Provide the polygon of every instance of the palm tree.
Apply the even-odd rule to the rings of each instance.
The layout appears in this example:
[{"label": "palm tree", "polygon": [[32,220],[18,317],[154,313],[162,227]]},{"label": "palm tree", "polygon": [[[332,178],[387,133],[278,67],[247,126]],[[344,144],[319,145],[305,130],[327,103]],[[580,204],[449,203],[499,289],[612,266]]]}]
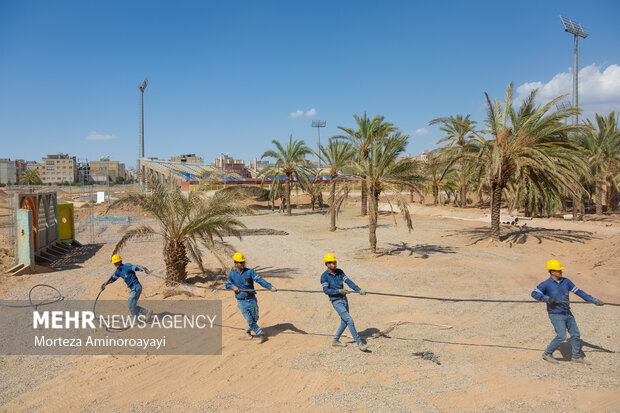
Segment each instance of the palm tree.
[{"label": "palm tree", "polygon": [[427,160],[423,166],[423,172],[426,176],[431,187],[434,205],[439,204],[439,198],[440,190],[444,189],[444,180],[448,179],[450,181],[449,186],[454,180],[457,172],[453,166],[453,162],[449,161],[445,157],[439,156],[439,151],[433,151],[428,156]]},{"label": "palm tree", "polygon": [[466,207],[467,201],[467,186],[466,182],[467,166],[467,156],[478,149],[470,143],[474,135],[476,122],[469,119],[470,115],[465,116],[458,114],[458,115],[449,117],[439,118],[430,121],[428,125],[443,124],[439,129],[446,133],[446,137],[440,139],[437,143],[441,143],[446,142],[446,144],[442,149],[442,156],[446,157],[452,163],[460,163],[461,180],[460,185],[460,197],[461,207]]},{"label": "palm tree", "polygon": [[329,198],[330,210],[330,231],[336,231],[336,217],[337,213],[336,198],[336,184],[340,173],[345,167],[350,166],[351,162],[355,155],[355,147],[350,143],[340,139],[330,138],[328,145],[326,147],[320,146],[318,156],[330,169],[330,194]]},{"label": "palm tree", "polygon": [[23,185],[42,185],[43,183],[38,171],[39,170],[33,169],[29,169],[25,171],[24,171],[20,178],[19,183]]},{"label": "palm tree", "polygon": [[278,151],[269,150],[264,153],[261,158],[270,157],[277,159],[275,163],[264,168],[259,174],[266,178],[269,175],[274,175],[274,179],[278,179],[279,174],[285,174],[285,189],[287,213],[291,217],[290,181],[294,175],[299,182],[300,177],[311,174],[312,166],[309,161],[305,160],[305,155],[312,153],[311,149],[306,146],[304,140],[293,140],[291,133],[288,141],[284,146],[276,140],[272,140]]},{"label": "palm tree", "polygon": [[479,156],[484,165],[491,192],[491,238],[498,242],[500,237],[500,210],[502,199],[502,192],[509,183],[523,179],[527,169],[531,177],[535,173],[546,176],[551,180],[556,180],[558,185],[570,188],[577,172],[568,176],[563,175],[569,160],[568,168],[581,168],[585,165],[578,153],[568,139],[570,133],[580,131],[581,127],[563,123],[563,120],[579,112],[578,108],[565,108],[552,113],[548,112],[563,96],[556,98],[541,106],[533,107],[537,90],[532,91],[522,104],[518,112],[514,109],[512,97],[513,85],[512,82],[508,87],[503,107],[497,99],[492,103],[486,92],[487,107],[486,133],[491,136],[488,140],[478,134],[472,139],[480,145]]},{"label": "palm tree", "polygon": [[250,208],[238,205],[236,193],[229,191],[222,191],[207,199],[200,195],[200,191],[191,191],[186,195],[182,194],[174,179],[168,179],[169,183],[161,183],[153,179],[150,183],[149,190],[142,192],[130,192],[123,195],[112,204],[112,208],[117,205],[132,205],[140,208],[156,218],[160,224],[158,230],[145,225],[127,230],[112,252],[117,253],[130,239],[151,234],[160,234],[164,240],[164,248],[163,253],[166,266],[166,278],[175,281],[184,281],[187,276],[186,266],[189,262],[188,253],[203,271],[201,245],[211,252],[226,267],[222,254],[231,252],[230,246],[223,241],[223,237],[229,235],[240,237],[240,229],[246,226],[235,217],[250,212]]},{"label": "palm tree", "polygon": [[366,159],[360,158],[352,165],[357,173],[367,177],[369,196],[369,241],[371,253],[376,254],[376,247],[377,241],[376,234],[379,198],[382,192],[388,189],[395,195],[396,201],[409,230],[413,229],[407,202],[400,192],[401,187],[419,188],[425,183],[425,178],[417,173],[419,169],[417,161],[409,157],[399,158],[405,151],[409,136],[398,132],[391,134],[374,132],[371,140],[369,155]]},{"label": "palm tree", "polygon": [[[596,209],[596,214],[602,214],[602,201],[605,184],[607,188],[608,195],[613,194],[618,184],[620,168],[620,130],[618,127],[618,116],[613,112],[605,116],[596,115],[596,125],[588,119],[587,124],[587,128],[583,134],[579,135],[578,140],[580,145],[585,151],[592,169],[592,173],[595,180],[595,185],[594,194]],[[608,196],[608,209],[611,210],[615,209],[615,201],[612,196]]]},{"label": "palm tree", "polygon": [[321,182],[321,178],[319,174],[315,173],[314,177],[308,176],[300,177],[299,184],[303,191],[307,193],[310,198],[311,211],[315,211],[315,205],[318,205],[320,209],[323,205],[322,190],[323,183]]},{"label": "palm tree", "polygon": [[[353,115],[357,125],[357,130],[351,128],[347,128],[339,126],[338,128],[346,133],[346,135],[335,136],[336,139],[347,139],[353,143],[357,149],[356,156],[360,162],[364,162],[368,157],[370,153],[373,136],[379,133],[387,134],[397,131],[393,124],[384,121],[384,117],[377,115],[372,119],[368,118],[365,111],[363,117]],[[361,216],[367,215],[368,195],[368,185],[366,181],[366,176],[361,175]]]}]

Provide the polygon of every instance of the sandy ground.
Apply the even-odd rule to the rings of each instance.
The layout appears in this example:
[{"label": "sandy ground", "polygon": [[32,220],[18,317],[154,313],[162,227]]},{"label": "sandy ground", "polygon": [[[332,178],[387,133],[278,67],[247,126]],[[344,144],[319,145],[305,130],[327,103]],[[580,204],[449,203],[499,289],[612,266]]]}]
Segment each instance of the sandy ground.
[{"label": "sandy ground", "polygon": [[[340,321],[324,294],[259,293],[260,324],[270,338],[262,345],[243,339],[244,321],[230,292],[195,290],[196,297],[175,296],[170,299],[223,299],[223,355],[219,356],[0,356],[0,411],[110,411],[114,412],[223,411],[353,411],[357,412],[514,411],[620,411],[620,322],[618,306],[572,305],[591,367],[563,360],[555,366],[540,359],[542,352],[554,334],[543,304],[504,304],[452,303],[367,295],[350,297],[351,314],[370,351],[362,354],[346,336],[347,348],[333,348],[328,344]],[[360,217],[354,204],[341,214],[338,232],[328,232],[329,218],[322,213],[296,209],[292,217],[263,210],[242,219],[249,228],[283,230],[290,235],[249,237],[229,240],[248,257],[248,264],[278,288],[319,290],[323,253],[335,252],[340,266],[362,289],[429,296],[512,299],[529,299],[531,290],[547,277],[543,267],[549,258],[558,258],[567,269],[565,274],[582,289],[606,302],[620,302],[620,235],[606,232],[607,223],[589,223],[588,232],[575,228],[556,229],[508,226],[503,227],[504,244],[496,247],[486,242],[487,224],[463,217],[450,208],[414,211],[414,231],[408,232],[400,220],[395,228],[392,216],[381,214],[378,232],[379,248],[385,253],[378,257],[369,257],[367,219]],[[25,298],[31,285],[44,282],[57,286],[68,299],[93,299],[112,271],[109,259],[113,245],[87,246],[83,257],[65,263],[62,271],[19,277],[1,276],[0,297]],[[164,271],[160,242],[133,242],[122,253],[128,262],[145,265],[158,274]],[[161,299],[166,288],[161,281],[139,273],[144,288],[142,302],[148,307],[148,299]],[[105,290],[105,299],[126,299],[128,291],[119,281]],[[440,366],[412,355],[427,350],[439,356]],[[225,276],[219,275],[214,285],[221,285]],[[215,259],[209,258],[208,267],[216,267]],[[566,225],[558,220],[552,227]]]}]

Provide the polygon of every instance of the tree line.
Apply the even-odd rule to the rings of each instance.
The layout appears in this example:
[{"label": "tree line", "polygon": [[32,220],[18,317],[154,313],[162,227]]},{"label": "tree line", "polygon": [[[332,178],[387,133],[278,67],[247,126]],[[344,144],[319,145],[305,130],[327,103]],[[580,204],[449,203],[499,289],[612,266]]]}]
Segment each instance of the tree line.
[{"label": "tree line", "polygon": [[[431,192],[436,205],[442,194],[457,205],[464,207],[471,203],[467,194],[477,194],[480,203],[486,194],[490,200],[491,218],[491,239],[500,241],[500,208],[504,205],[511,211],[516,209],[528,216],[548,216],[571,209],[575,218],[593,201],[596,214],[603,214],[603,195],[608,212],[618,209],[620,181],[620,134],[617,115],[613,112],[605,116],[596,114],[595,118],[576,125],[568,120],[581,112],[577,107],[557,107],[563,95],[541,105],[536,104],[537,90],[532,91],[517,107],[513,99],[513,84],[509,84],[503,103],[486,95],[487,115],[481,127],[467,115],[456,115],[430,120],[429,125],[439,125],[445,136],[438,141],[441,146],[429,153],[427,160],[418,160],[404,154],[410,137],[379,115],[372,117],[354,115],[355,127],[337,127],[343,133],[330,138],[327,146],[320,146],[316,152],[291,136],[284,144],[274,140],[275,150],[266,151],[262,157],[274,158],[275,162],[261,171],[261,176],[282,176],[284,182],[274,179],[271,187],[281,185],[286,198],[287,214],[291,215],[290,188],[293,177],[310,196],[314,207],[318,169],[305,156],[314,153],[328,166],[331,179],[329,187],[330,230],[335,232],[337,215],[349,188],[343,177],[354,176],[361,182],[361,215],[369,216],[369,241],[371,253],[376,253],[376,233],[379,199],[382,194],[389,193],[388,204],[396,203],[410,231],[413,226],[403,191],[421,194]],[[340,194],[335,190],[341,181]]]}]

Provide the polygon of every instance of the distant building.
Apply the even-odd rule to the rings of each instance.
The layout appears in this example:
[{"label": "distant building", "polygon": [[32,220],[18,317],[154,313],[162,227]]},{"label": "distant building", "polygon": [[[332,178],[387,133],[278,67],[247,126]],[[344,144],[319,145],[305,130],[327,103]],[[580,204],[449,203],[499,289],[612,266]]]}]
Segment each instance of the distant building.
[{"label": "distant building", "polygon": [[113,161],[108,157],[103,157],[98,161],[90,161],[90,175],[95,182],[100,183],[106,183],[106,177],[112,182],[116,181],[117,177],[122,177],[126,180],[125,164],[118,161]]},{"label": "distant building", "polygon": [[253,169],[251,170],[259,171],[266,167],[270,165],[270,161],[266,160],[259,160],[255,157],[253,161],[249,161],[246,165],[248,169]]},{"label": "distant building", "polygon": [[428,161],[428,158],[430,154],[428,150],[424,150],[424,152],[423,153],[416,156],[413,159],[425,162]]},{"label": "distant building", "polygon": [[[76,157],[65,154],[60,153],[48,155],[42,159],[42,163],[37,165],[37,170],[38,168],[43,183],[73,183],[78,181],[78,171]],[[32,170],[32,166],[29,162],[29,165]]]},{"label": "distant building", "polygon": [[25,164],[23,160],[11,161],[11,158],[2,158],[0,161],[0,184],[17,184],[21,175],[19,170],[23,164],[25,168]]},{"label": "distant building", "polygon": [[221,153],[219,158],[215,158],[213,165],[217,168],[224,170],[224,171],[239,172],[243,171],[245,168],[245,162],[242,160],[237,160],[231,157],[227,154]]},{"label": "distant building", "polygon": [[134,182],[136,175],[136,170],[134,169],[126,169],[125,174],[125,183],[130,183]]},{"label": "distant building", "polygon": [[231,172],[236,174],[242,177],[250,178],[253,176],[250,172],[246,167],[245,162],[242,160],[235,159],[226,154],[221,153],[219,158],[215,158],[213,165],[216,169],[217,168],[226,172]]},{"label": "distant building", "polygon": [[170,158],[170,161],[175,162],[181,162],[195,164],[203,164],[203,158],[199,157],[194,154],[181,154],[181,155],[173,157]]}]

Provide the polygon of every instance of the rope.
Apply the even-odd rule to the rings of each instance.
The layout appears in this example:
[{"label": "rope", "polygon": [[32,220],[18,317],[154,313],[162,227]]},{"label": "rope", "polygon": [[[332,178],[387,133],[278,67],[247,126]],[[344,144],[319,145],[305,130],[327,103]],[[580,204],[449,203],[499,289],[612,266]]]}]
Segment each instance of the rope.
[{"label": "rope", "polygon": [[[0,306],[16,308],[23,308],[32,307],[36,309],[40,306],[48,305],[59,302],[65,299],[61,292],[56,288],[47,284],[35,284],[29,291],[28,296],[29,304],[19,305],[0,304]],[[366,294],[371,295],[396,297],[414,299],[429,300],[447,302],[469,302],[492,303],[511,303],[530,304],[541,303],[541,301],[531,300],[511,300],[489,299],[463,298],[455,298],[435,297],[379,292],[367,291]],[[196,285],[168,279],[152,272],[144,267],[144,272],[148,275],[164,281],[195,288],[218,291],[232,291],[228,289]],[[45,287],[54,290],[57,294],[57,298],[34,303],[32,299],[32,294],[34,290],[41,287]],[[325,293],[321,290],[281,289],[277,290],[283,292],[304,293]],[[254,293],[270,291],[266,289],[240,289],[241,292],[250,292]],[[591,302],[581,301],[558,301],[558,303],[583,304],[596,304]],[[96,314],[96,305],[103,290],[100,290],[93,304],[93,313]],[[604,306],[620,306],[618,303],[609,303],[605,302]],[[347,294],[355,292],[347,289]]]},{"label": "rope", "polygon": [[[106,324],[105,329],[106,331],[111,333],[116,332],[122,332],[127,330],[131,328],[131,326],[120,328],[112,327],[108,327]],[[100,296],[104,290],[102,287],[97,295],[94,301],[93,305],[93,309],[92,311],[95,317],[95,319],[97,318],[96,313],[96,306]]]},{"label": "rope", "polygon": [[[543,301],[531,300],[511,300],[489,299],[461,298],[454,298],[434,297],[399,294],[367,291],[366,294],[371,295],[386,296],[415,299],[430,300],[448,302],[471,302],[494,303],[522,303],[533,304],[540,303]],[[168,279],[162,276],[155,274],[146,268],[144,268],[144,272],[148,275],[158,278],[167,282],[171,282],[180,285],[185,285],[191,287],[219,291],[231,291],[231,289],[202,286],[187,283]],[[325,293],[321,290],[310,290],[288,289],[278,289],[278,291],[286,292],[307,293]],[[239,291],[256,293],[261,292],[268,292],[271,290],[265,289],[239,289]],[[596,304],[591,302],[581,301],[556,301],[559,303],[582,304]],[[615,306],[620,306],[620,304],[614,303],[609,303],[605,302],[604,305]],[[347,294],[356,292],[347,289]]]},{"label": "rope", "polygon": [[[0,304],[0,306],[8,307],[13,308],[23,308],[32,307],[36,310],[40,306],[47,305],[63,301],[65,297],[62,294],[58,289],[50,285],[46,284],[36,284],[29,290],[28,297],[29,304],[23,305],[18,305]],[[35,304],[32,300],[32,293],[35,289],[40,287],[45,287],[53,290],[57,293],[57,297],[54,299],[45,301],[45,300]]]}]

